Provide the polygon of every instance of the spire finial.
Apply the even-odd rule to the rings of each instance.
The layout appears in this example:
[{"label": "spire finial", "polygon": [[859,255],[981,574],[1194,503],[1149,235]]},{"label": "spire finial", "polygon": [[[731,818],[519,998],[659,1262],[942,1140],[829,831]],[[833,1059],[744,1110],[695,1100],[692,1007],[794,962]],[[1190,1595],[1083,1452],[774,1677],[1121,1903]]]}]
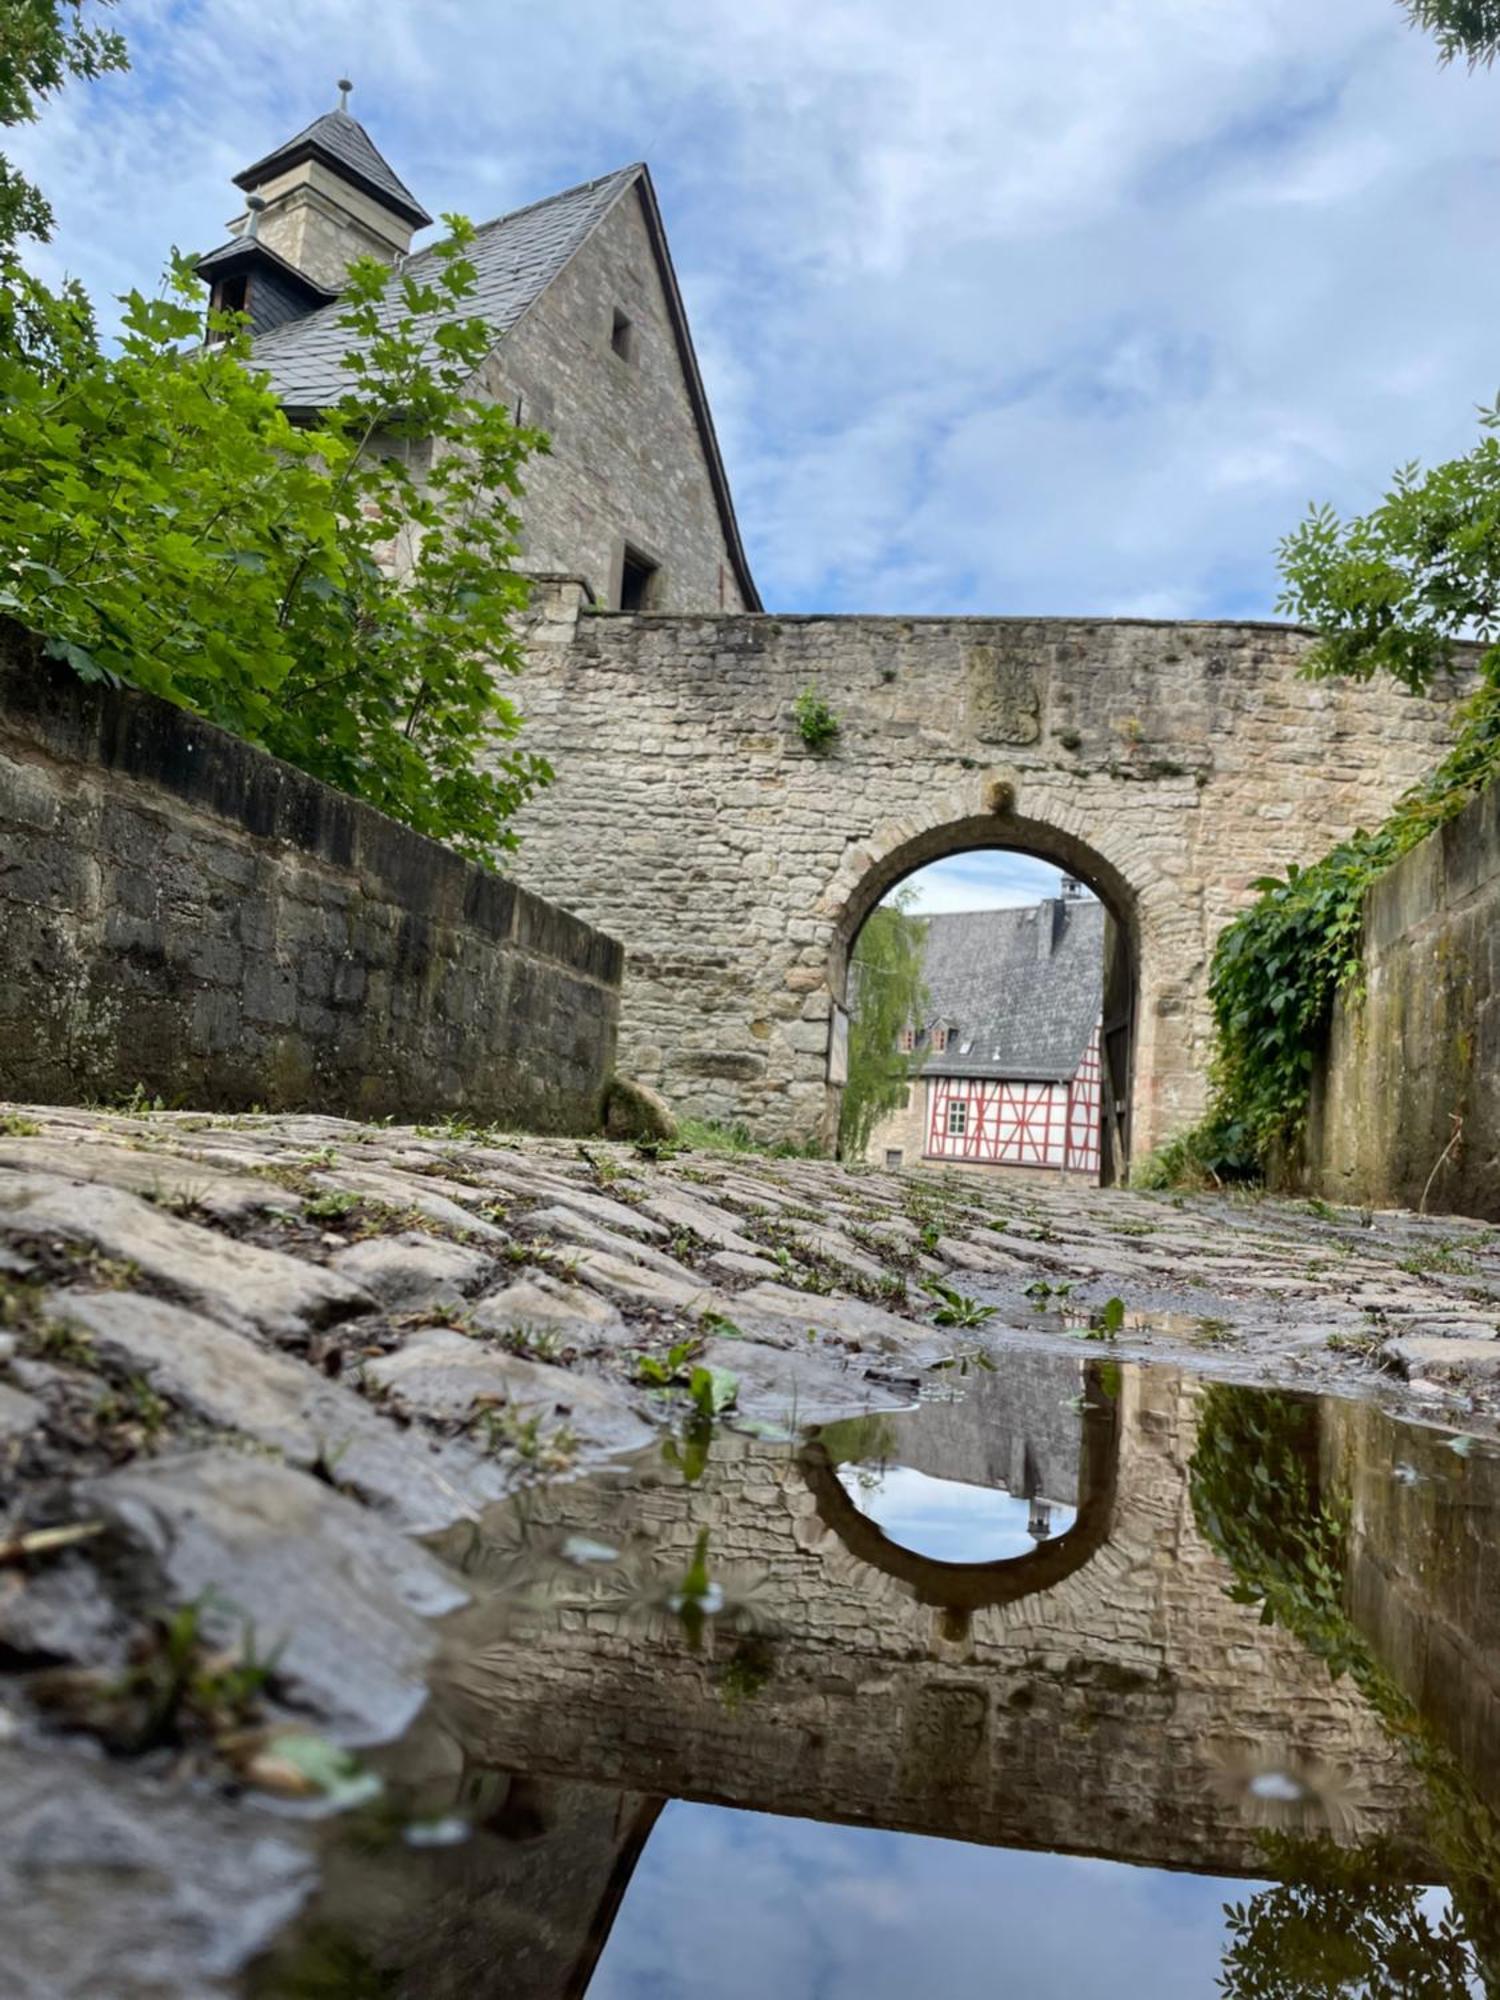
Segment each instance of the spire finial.
[{"label": "spire finial", "polygon": [[349,95],[354,86],[351,80],[342,77],[337,84],[340,95],[338,109],[343,112],[347,112]]}]

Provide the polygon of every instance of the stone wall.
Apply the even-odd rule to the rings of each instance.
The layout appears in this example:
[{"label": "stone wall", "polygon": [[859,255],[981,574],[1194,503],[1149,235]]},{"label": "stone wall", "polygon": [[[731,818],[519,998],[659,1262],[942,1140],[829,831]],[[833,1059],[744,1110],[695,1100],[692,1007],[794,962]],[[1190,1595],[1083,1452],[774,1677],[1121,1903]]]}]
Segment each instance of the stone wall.
[{"label": "stone wall", "polygon": [[[579,615],[578,592],[562,587],[539,609],[521,694],[531,746],[553,758],[560,782],[522,814],[518,876],[618,931],[630,951],[622,1021],[623,1064],[694,1115],[743,1120],[763,1139],[832,1134],[838,1090],[828,1082],[829,1037],[853,935],[876,900],[913,867],[963,849],[1009,845],[1040,854],[1091,884],[1118,920],[1138,970],[1132,1132],[1138,1155],[1193,1119],[1202,1108],[1212,1033],[1206,988],[1212,942],[1264,873],[1311,860],[1360,824],[1370,825],[1439,757],[1451,730],[1447,701],[1419,701],[1383,685],[1353,689],[1298,678],[1309,636],[1286,626],[1128,621]],[[821,756],[803,746],[791,713],[796,694],[813,686],[841,719],[838,740]]]},{"label": "stone wall", "polygon": [[1340,1201],[1418,1207],[1500,1221],[1500,786],[1493,785],[1461,814],[1422,843],[1374,886],[1366,902],[1363,993],[1336,1006],[1326,1057],[1315,1083],[1301,1173],[1303,1184]]},{"label": "stone wall", "polygon": [[94,688],[41,659],[36,641],[0,626],[0,1099],[61,1103],[115,1099],[134,1090],[205,1108],[285,1108],[428,1118],[446,1112],[554,1131],[594,1130],[616,1039],[622,952],[612,939],[548,903],[177,708],[137,693]]},{"label": "stone wall", "polygon": [[[627,543],[659,565],[648,606],[651,610],[740,610],[743,605],[679,355],[672,321],[642,204],[645,197],[639,185],[630,188],[498,348],[481,375],[483,389],[549,435],[553,451],[528,463],[521,506],[523,567],[584,577],[599,605],[618,605],[623,552]],[[629,319],[628,356],[617,355],[610,340],[616,310]]]}]

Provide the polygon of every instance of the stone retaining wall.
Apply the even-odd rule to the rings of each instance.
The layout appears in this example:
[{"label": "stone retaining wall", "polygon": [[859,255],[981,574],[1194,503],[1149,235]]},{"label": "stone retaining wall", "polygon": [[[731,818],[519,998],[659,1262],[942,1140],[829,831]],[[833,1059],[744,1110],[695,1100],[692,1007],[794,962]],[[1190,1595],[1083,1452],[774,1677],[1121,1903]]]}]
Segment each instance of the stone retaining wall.
[{"label": "stone retaining wall", "polygon": [[591,926],[180,709],[139,693],[91,687],[43,659],[30,636],[0,624],[0,1098],[61,1104],[116,1099],[134,1090],[207,1109],[278,1108],[431,1118],[444,1112],[558,1132],[596,1129],[602,1088],[614,1061],[623,950]]},{"label": "stone retaining wall", "polygon": [[1336,1006],[1326,1059],[1315,1081],[1302,1173],[1305,1186],[1343,1202],[1418,1207],[1500,1221],[1500,786],[1493,785],[1461,814],[1413,850],[1370,891],[1365,910],[1364,994]]}]

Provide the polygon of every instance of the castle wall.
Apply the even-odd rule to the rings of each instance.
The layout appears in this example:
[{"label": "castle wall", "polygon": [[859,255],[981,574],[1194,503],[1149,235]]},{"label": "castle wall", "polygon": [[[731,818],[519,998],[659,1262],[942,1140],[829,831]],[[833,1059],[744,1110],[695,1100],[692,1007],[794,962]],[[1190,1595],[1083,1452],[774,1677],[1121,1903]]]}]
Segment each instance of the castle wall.
[{"label": "castle wall", "polygon": [[[1126,933],[1138,968],[1132,1134],[1138,1157],[1202,1111],[1212,1038],[1207,983],[1212,942],[1265,874],[1311,860],[1360,825],[1373,825],[1444,750],[1452,727],[1446,700],[1417,700],[1383,683],[1361,688],[1299,679],[1310,637],[1285,626],[1096,620],[582,616],[562,586],[538,608],[520,694],[530,746],[553,759],[559,782],[522,813],[516,875],[621,936],[627,950],[621,1064],[695,1116],[744,1121],[763,1140],[832,1135],[838,1091],[829,1081],[830,1041],[853,935],[875,900],[912,868],[964,848],[1013,845],[1045,856],[1094,887]],[[811,686],[835,711],[841,733],[821,755],[802,744],[792,705]]]},{"label": "castle wall", "polygon": [[0,1099],[58,1103],[119,1099],[134,1090],[207,1109],[296,1109],[427,1118],[449,1112],[560,1131],[593,1131],[614,1051],[622,955],[616,943],[561,910],[180,709],[131,691],[92,687],[41,657],[38,641],[0,625]]},{"label": "castle wall", "polygon": [[[533,459],[525,471],[522,566],[531,571],[584,577],[601,607],[617,606],[625,543],[660,564],[648,608],[661,611],[740,610],[742,606],[638,190],[631,187],[503,342],[480,376],[483,389],[551,436],[552,454]],[[615,311],[628,316],[630,359],[614,353],[611,338]]]},{"label": "castle wall", "polygon": [[1335,1006],[1326,1052],[1315,1076],[1303,1157],[1288,1176],[1338,1201],[1429,1209],[1500,1221],[1500,786],[1492,784],[1448,824],[1432,834],[1376,883],[1366,898],[1362,979]]}]

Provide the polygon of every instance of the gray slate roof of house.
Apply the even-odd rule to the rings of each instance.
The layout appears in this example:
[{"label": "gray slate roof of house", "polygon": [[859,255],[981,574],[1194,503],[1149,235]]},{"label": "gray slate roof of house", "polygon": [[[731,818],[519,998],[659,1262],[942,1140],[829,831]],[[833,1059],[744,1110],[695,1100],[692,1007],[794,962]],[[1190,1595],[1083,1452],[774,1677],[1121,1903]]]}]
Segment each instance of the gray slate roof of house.
[{"label": "gray slate roof of house", "polygon": [[[494,220],[477,231],[469,255],[477,271],[476,288],[464,311],[487,320],[497,338],[507,333],[558,274],[590,231],[643,169],[633,165]],[[339,364],[352,344],[339,323],[341,307],[336,303],[261,336],[254,344],[254,362],[269,373],[271,390],[288,409],[305,411],[327,407],[358,385],[357,378]],[[436,250],[428,248],[407,260],[403,273],[419,280],[433,273]],[[393,285],[385,309],[394,320],[401,304]]]},{"label": "gray slate roof of house", "polygon": [[[921,1065],[924,1075],[1002,1077],[1020,1080],[1064,1080],[1074,1076],[1100,1014],[1105,910],[1094,899],[1054,899],[1024,908],[931,916],[923,920],[926,933],[924,977],[930,996],[926,1025],[956,1027],[956,1039]],[[1050,952],[1042,953],[1042,940],[1050,939]]]},{"label": "gray slate roof of house", "polygon": [[235,185],[251,192],[280,171],[314,152],[321,154],[382,201],[420,228],[433,220],[391,168],[360,123],[341,108],[321,115],[302,131],[234,177]]}]

